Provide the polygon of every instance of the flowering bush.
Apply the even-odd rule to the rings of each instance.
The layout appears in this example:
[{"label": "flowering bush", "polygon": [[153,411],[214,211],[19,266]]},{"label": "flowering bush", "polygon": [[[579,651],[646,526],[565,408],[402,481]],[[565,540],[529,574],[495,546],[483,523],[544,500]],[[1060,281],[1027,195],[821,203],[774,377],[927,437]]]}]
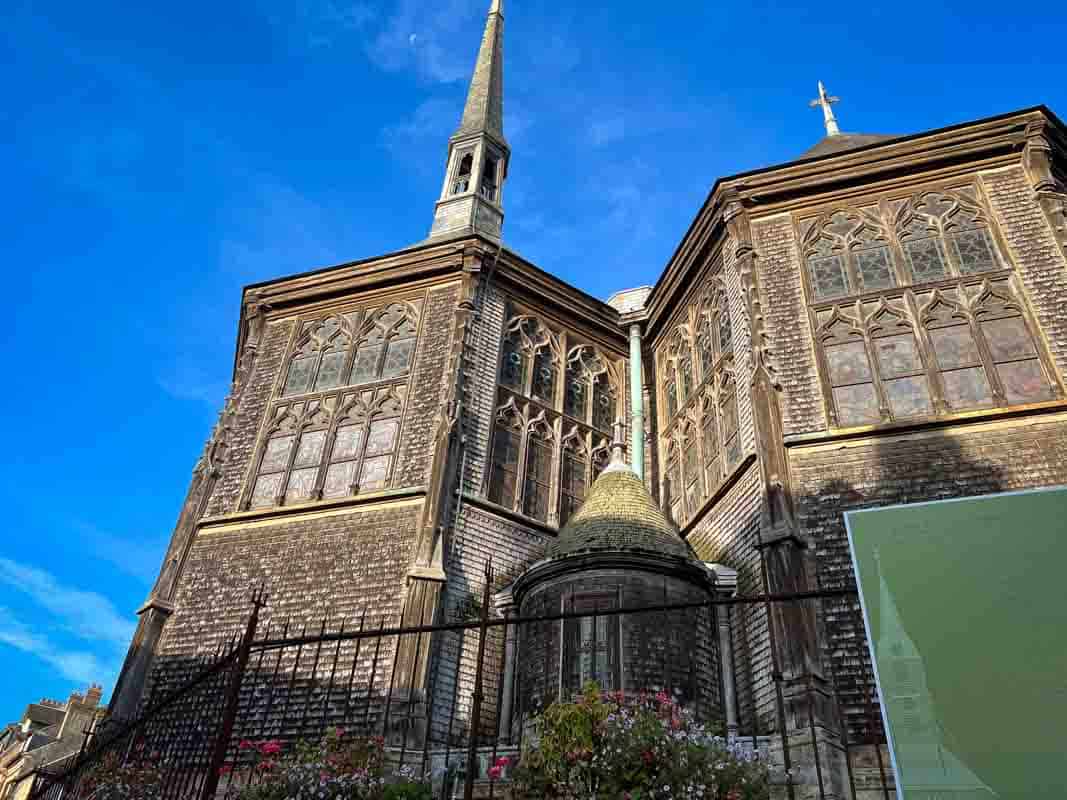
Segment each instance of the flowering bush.
[{"label": "flowering bush", "polygon": [[79,796],[85,800],[157,800],[161,797],[162,781],[162,774],[156,763],[157,754],[153,753],[145,758],[141,750],[139,746],[133,755],[123,763],[116,752],[107,753],[90,771],[80,785]]},{"label": "flowering bush", "polygon": [[[242,776],[247,770],[251,780],[237,792],[237,800],[429,800],[431,793],[429,784],[415,779],[408,769],[393,775],[387,775],[384,741],[381,737],[345,737],[343,730],[331,729],[319,742],[298,741],[291,752],[284,754],[282,744],[274,740],[255,743],[247,740],[240,742],[239,749],[249,754],[251,764],[239,767]],[[227,772],[233,768],[226,766],[222,771]]]},{"label": "flowering bush", "polygon": [[652,800],[656,798],[704,798],[708,800],[766,800],[769,795],[767,768],[755,754],[751,754],[708,731],[664,693],[628,697],[620,693],[601,693],[595,684],[588,684],[575,702],[553,704],[537,720],[537,744],[525,751],[512,775],[515,798],[552,798],[558,800]]}]

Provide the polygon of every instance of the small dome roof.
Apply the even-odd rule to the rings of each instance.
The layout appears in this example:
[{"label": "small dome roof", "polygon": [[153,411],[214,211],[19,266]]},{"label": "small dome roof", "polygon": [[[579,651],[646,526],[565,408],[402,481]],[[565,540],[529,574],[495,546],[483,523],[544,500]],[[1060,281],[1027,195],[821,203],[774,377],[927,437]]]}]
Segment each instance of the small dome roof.
[{"label": "small dome roof", "polygon": [[555,540],[546,546],[545,557],[551,559],[596,552],[642,551],[694,560],[695,556],[687,543],[655,503],[641,479],[617,456],[594,482],[581,507],[566,523]]}]

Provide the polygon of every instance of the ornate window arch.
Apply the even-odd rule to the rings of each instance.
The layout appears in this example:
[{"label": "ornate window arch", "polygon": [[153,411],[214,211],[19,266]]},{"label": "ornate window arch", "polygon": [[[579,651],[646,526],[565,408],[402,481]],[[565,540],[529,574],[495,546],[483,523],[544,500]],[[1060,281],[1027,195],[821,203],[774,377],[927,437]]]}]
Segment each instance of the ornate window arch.
[{"label": "ornate window arch", "polygon": [[576,425],[563,439],[560,478],[560,502],[559,525],[563,526],[566,522],[578,509],[584,500],[590,480],[590,461],[583,435]]},{"label": "ornate window arch", "polygon": [[290,361],[283,392],[284,396],[334,388],[342,384],[344,368],[352,338],[352,319],[334,314],[310,327],[301,338]]},{"label": "ornate window arch", "polygon": [[896,224],[896,230],[914,283],[936,280],[953,275],[964,275],[1004,269],[1005,263],[994,241],[985,213],[980,204],[959,192],[928,191],[912,197],[899,208]]},{"label": "ornate window arch", "polygon": [[678,434],[680,451],[682,458],[682,474],[684,482],[685,507],[687,517],[691,517],[697,512],[704,497],[701,460],[696,426],[687,420],[681,427]]},{"label": "ornate window arch", "polygon": [[348,395],[340,399],[334,396],[277,407],[256,466],[256,475],[247,503],[249,509],[343,497],[360,492],[380,490],[388,486],[394,464],[405,394],[405,387],[394,386],[372,391]]},{"label": "ornate window arch", "polygon": [[418,312],[411,304],[398,302],[387,305],[371,316],[364,324],[354,358],[349,381],[351,385],[359,385],[375,381],[396,378],[407,374],[410,370],[414,354],[419,321]]},{"label": "ornate window arch", "polygon": [[565,414],[602,431],[609,431],[617,417],[618,395],[608,362],[597,349],[589,345],[578,345],[570,349],[567,360],[563,410]]},{"label": "ornate window arch", "polygon": [[543,522],[561,525],[578,507],[592,481],[607,464],[607,440],[619,409],[618,369],[603,351],[565,331],[557,333],[531,314],[515,314],[504,328],[499,378],[498,404],[492,437],[491,466],[487,471],[486,492],[490,501]]},{"label": "ornate window arch", "polygon": [[826,212],[812,225],[804,239],[804,254],[807,261],[812,289],[816,300],[830,299],[867,291],[890,288],[897,284],[891,251],[891,240],[885,227],[875,215],[861,210],[846,208]]},{"label": "ornate window arch", "polygon": [[731,366],[724,370],[719,381],[718,393],[720,430],[726,473],[730,472],[741,460],[741,448],[738,413],[737,390]]}]

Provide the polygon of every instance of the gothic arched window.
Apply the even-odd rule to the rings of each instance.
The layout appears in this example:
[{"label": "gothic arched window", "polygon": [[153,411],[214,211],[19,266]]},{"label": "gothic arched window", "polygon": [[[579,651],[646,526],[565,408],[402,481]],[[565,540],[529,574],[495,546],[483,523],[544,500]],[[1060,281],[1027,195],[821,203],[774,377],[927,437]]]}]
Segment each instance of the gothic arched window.
[{"label": "gothic arched window", "polygon": [[518,495],[518,480],[520,449],[524,426],[517,412],[513,411],[498,414],[494,435],[492,454],[492,470],[489,486],[489,500],[510,509],[514,508]]},{"label": "gothic arched window", "polygon": [[732,377],[729,373],[725,373],[719,390],[720,422],[721,437],[726,467],[731,468],[740,462],[741,456],[736,386]]},{"label": "gothic arched window", "polygon": [[984,212],[979,203],[961,192],[926,192],[912,198],[902,206],[898,215],[897,232],[915,283],[939,279],[951,273],[965,275],[1002,269],[1005,263],[998,251]]},{"label": "gothic arched window", "polygon": [[717,417],[714,399],[709,397],[705,401],[702,409],[701,426],[701,440],[707,493],[711,494],[714,488],[719,484],[721,477],[721,462],[719,448],[719,440],[717,430]]},{"label": "gothic arched window", "polygon": [[304,335],[291,360],[283,392],[285,396],[316,390],[330,389],[341,385],[344,366],[351,340],[349,320],[337,315],[332,315],[324,320],[310,327]]},{"label": "gothic arched window", "polygon": [[862,327],[858,321],[843,317],[838,317],[828,324],[819,336],[827,363],[832,396],[838,424],[844,427],[874,423],[880,420],[880,406]]},{"label": "gothic arched window", "polygon": [[336,413],[337,396],[279,407],[262,450],[247,506],[253,508],[343,497],[354,493],[378,490],[386,487],[391,476],[405,394],[404,387],[392,386],[358,395],[347,395],[341,402],[341,410]]},{"label": "gothic arched window", "polygon": [[889,237],[882,222],[871,212],[852,209],[834,210],[816,221],[805,238],[804,249],[808,265],[811,284],[816,299],[821,300],[862,292],[888,288],[896,285]]},{"label": "gothic arched window", "polygon": [[1034,337],[1018,305],[990,290],[978,299],[974,312],[980,333],[983,338],[999,384],[999,392],[1008,405],[1037,402],[1052,399],[1054,395],[1054,385],[1046,375],[1037,352]]},{"label": "gothic arched window", "polygon": [[350,376],[350,383],[356,385],[383,379],[397,378],[410,372],[415,348],[418,321],[413,310],[403,303],[393,303],[375,314],[364,326],[364,333],[357,347]]},{"label": "gothic arched window", "polygon": [[548,516],[553,451],[552,432],[544,422],[534,421],[528,431],[523,494],[523,514],[545,522]]},{"label": "gothic arched window", "polygon": [[728,299],[725,289],[720,292],[717,313],[718,341],[718,350],[720,354],[731,353],[733,346],[733,331],[729,308]]},{"label": "gothic arched window", "polygon": [[692,426],[686,425],[681,434],[682,439],[683,467],[687,516],[693,516],[697,511],[703,498],[702,478],[698,443],[696,439],[696,433]]},{"label": "gothic arched window", "polygon": [[577,337],[567,332],[556,332],[531,315],[517,314],[505,326],[498,389],[498,406],[492,437],[492,466],[487,477],[486,491],[491,501],[540,521],[562,525],[583,500],[589,484],[605,465],[606,443],[618,411],[617,374],[609,359],[595,346],[574,342]]},{"label": "gothic arched window", "polygon": [[490,156],[485,159],[483,167],[481,181],[481,195],[486,199],[492,202],[496,201],[497,189],[498,183],[497,176],[498,160]]},{"label": "gothic arched window", "polygon": [[564,442],[561,466],[560,489],[560,503],[559,524],[561,528],[571,516],[578,510],[586,495],[587,478],[589,462],[581,435],[575,428]]}]

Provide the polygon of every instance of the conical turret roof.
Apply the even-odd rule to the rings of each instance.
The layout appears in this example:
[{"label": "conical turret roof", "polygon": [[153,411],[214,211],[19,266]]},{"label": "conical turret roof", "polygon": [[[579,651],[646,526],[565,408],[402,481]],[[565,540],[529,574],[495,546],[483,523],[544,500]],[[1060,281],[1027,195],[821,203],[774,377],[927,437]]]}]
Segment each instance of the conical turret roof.
[{"label": "conical turret roof", "polygon": [[689,546],[656,504],[642,481],[622,459],[618,452],[613,461],[594,482],[581,507],[566,523],[555,540],[546,547],[545,557],[553,559],[588,553],[640,551],[689,559],[696,559]]}]

